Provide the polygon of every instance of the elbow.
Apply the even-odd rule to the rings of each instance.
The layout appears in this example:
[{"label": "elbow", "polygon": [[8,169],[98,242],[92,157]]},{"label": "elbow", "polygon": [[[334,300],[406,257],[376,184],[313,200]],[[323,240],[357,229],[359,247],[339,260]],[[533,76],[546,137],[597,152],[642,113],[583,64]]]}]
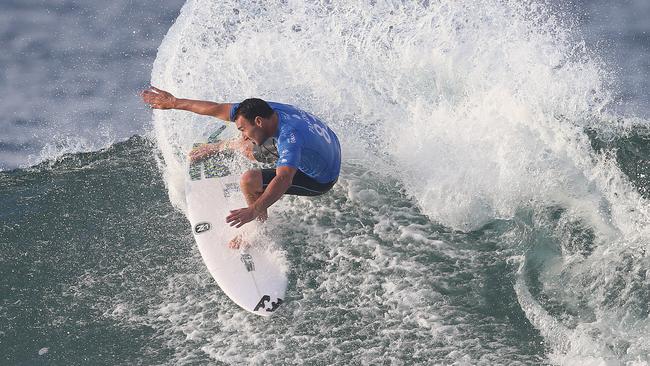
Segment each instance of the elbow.
[{"label": "elbow", "polygon": [[292,183],[297,170],[295,168],[286,166],[281,166],[276,169],[276,175],[274,179],[278,181],[274,183],[277,184],[278,191],[281,191],[281,194],[284,194],[288,190]]},{"label": "elbow", "polygon": [[280,178],[280,182],[281,192],[283,195],[289,189],[292,183],[292,177],[288,176],[282,176],[278,178]]}]

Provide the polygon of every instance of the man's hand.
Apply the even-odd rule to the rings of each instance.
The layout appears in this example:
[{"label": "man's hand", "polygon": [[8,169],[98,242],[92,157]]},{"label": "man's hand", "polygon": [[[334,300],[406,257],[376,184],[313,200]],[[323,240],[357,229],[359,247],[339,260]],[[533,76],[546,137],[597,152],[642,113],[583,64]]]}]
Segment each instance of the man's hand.
[{"label": "man's hand", "polygon": [[252,206],[244,208],[229,211],[231,212],[226,218],[226,222],[230,224],[230,226],[234,226],[237,228],[239,228],[245,224],[252,221],[259,216],[260,216]]},{"label": "man's hand", "polygon": [[149,104],[151,108],[158,109],[175,109],[188,111],[203,115],[213,116],[225,121],[229,121],[232,104],[228,103],[219,103],[208,101],[177,98],[169,92],[151,86],[149,89],[142,91],[140,95],[145,103]]},{"label": "man's hand", "polygon": [[189,154],[190,162],[194,163],[201,160],[213,155],[222,150],[222,143],[216,144],[203,144],[193,149]]},{"label": "man's hand", "polygon": [[158,109],[174,109],[177,101],[177,99],[170,93],[152,86],[149,89],[142,91],[140,95],[145,103],[149,104],[151,108]]},{"label": "man's hand", "polygon": [[230,211],[230,215],[226,216],[226,222],[233,226],[240,227],[256,218],[264,222],[268,218],[267,209],[281,197],[287,190],[291,186],[293,178],[297,171],[296,168],[288,166],[281,166],[276,169],[276,174],[260,197],[249,207]]}]

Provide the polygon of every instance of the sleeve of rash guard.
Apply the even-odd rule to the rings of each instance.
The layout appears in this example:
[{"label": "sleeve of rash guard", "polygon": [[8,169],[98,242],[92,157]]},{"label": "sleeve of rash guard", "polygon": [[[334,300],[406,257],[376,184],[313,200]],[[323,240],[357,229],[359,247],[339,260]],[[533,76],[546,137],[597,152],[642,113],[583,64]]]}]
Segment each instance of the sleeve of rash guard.
[{"label": "sleeve of rash guard", "polygon": [[234,122],[234,116],[236,111],[239,106],[240,103],[234,103],[231,105],[230,116],[230,121]]},{"label": "sleeve of rash guard", "polygon": [[298,169],[301,160],[302,140],[295,130],[290,130],[280,134],[278,138],[278,149],[279,155],[276,167],[283,166],[289,166]]}]

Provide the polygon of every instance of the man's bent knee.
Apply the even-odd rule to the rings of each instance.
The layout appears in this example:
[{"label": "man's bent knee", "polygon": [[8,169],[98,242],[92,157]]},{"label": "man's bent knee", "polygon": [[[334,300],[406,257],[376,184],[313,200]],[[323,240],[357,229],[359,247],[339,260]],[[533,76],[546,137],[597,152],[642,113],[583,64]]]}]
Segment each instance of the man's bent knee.
[{"label": "man's bent knee", "polygon": [[251,169],[245,172],[241,177],[240,183],[241,187],[246,189],[250,192],[251,191],[255,192],[262,191],[262,174],[260,170]]}]

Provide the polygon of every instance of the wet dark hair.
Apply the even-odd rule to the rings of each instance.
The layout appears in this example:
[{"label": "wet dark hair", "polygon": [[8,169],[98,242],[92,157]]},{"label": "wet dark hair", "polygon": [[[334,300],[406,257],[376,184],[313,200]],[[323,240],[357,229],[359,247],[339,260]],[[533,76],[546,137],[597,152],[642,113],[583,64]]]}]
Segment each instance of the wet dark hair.
[{"label": "wet dark hair", "polygon": [[263,118],[268,118],[272,116],[274,112],[268,103],[261,99],[255,98],[249,98],[240,103],[236,110],[234,114],[233,121],[237,119],[240,116],[242,116],[250,122],[253,123],[255,118],[259,116]]}]

